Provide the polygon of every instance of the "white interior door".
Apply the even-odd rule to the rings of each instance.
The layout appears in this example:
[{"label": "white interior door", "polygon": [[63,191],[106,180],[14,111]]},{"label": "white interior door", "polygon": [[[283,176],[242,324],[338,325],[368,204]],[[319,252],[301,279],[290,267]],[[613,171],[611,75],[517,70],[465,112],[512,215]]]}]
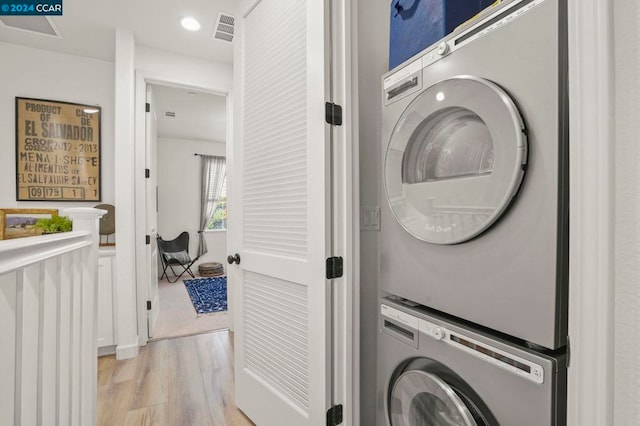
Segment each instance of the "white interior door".
[{"label": "white interior door", "polygon": [[149,111],[146,115],[146,137],[145,160],[146,167],[149,171],[145,190],[146,198],[145,202],[146,218],[146,235],[150,235],[150,244],[146,245],[146,275],[149,288],[148,291],[148,298],[151,302],[148,312],[148,337],[151,338],[154,334],[159,316],[160,307],[159,302],[158,279],[158,253],[156,241],[157,233],[157,141],[157,116],[153,96],[152,87],[148,84],[146,97]]},{"label": "white interior door", "polygon": [[328,2],[307,0],[291,2],[276,0],[244,2],[236,21],[237,27],[235,46],[235,134],[228,172],[230,192],[228,249],[231,255],[238,254],[240,262],[228,267],[229,284],[234,288],[236,403],[259,426],[297,426],[326,424],[326,412],[331,404],[331,313],[330,282],[326,279],[325,261],[330,255],[330,215],[331,211],[329,125],[325,123],[324,106],[329,94],[328,69]]}]

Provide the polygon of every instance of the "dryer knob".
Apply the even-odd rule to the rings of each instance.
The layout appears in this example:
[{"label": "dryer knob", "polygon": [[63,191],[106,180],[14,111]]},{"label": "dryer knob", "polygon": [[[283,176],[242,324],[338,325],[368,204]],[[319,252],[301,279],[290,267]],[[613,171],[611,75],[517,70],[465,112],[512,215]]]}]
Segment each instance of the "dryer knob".
[{"label": "dryer knob", "polygon": [[449,52],[449,45],[445,42],[441,42],[438,46],[436,50],[436,53],[441,56],[443,56]]},{"label": "dryer knob", "polygon": [[432,337],[437,340],[442,340],[445,336],[445,332],[443,328],[439,327],[435,327],[432,331]]}]

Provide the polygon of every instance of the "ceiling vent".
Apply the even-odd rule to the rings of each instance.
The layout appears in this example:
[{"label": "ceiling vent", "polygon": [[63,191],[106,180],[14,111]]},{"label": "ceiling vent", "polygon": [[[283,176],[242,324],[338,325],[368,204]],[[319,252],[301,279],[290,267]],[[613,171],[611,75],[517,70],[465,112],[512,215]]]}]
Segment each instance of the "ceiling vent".
[{"label": "ceiling vent", "polygon": [[234,17],[228,14],[223,13],[219,13],[215,30],[214,31],[213,38],[223,40],[229,42],[233,41],[234,31]]},{"label": "ceiling vent", "polygon": [[174,118],[176,116],[175,112],[169,111],[165,111],[165,115],[166,117],[170,117]]},{"label": "ceiling vent", "polygon": [[32,33],[55,37],[58,38],[62,38],[50,17],[46,16],[14,16],[9,15],[5,16],[0,16],[0,23],[2,23],[4,27]]}]

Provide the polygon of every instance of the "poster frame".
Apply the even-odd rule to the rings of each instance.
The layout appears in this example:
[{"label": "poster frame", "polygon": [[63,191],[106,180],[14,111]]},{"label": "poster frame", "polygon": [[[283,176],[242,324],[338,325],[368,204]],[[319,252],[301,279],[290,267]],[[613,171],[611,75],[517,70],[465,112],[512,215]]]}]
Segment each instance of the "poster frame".
[{"label": "poster frame", "polygon": [[[93,104],[85,104],[47,99],[15,96],[15,143],[14,147],[15,155],[15,191],[16,201],[33,201],[56,202],[102,202],[102,110],[101,106]],[[25,135],[20,135],[18,131],[20,118],[19,103],[21,100],[69,105],[80,107],[84,109],[97,109],[98,123],[97,149],[98,165],[97,199],[77,198],[20,198],[20,186],[18,178],[20,172],[18,167],[19,161],[19,138]]]}]

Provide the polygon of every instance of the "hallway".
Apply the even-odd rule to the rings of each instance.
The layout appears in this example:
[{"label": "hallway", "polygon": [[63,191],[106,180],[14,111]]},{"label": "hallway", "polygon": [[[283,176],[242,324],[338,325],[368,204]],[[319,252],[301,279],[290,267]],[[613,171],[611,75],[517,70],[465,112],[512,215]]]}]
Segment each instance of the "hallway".
[{"label": "hallway", "polygon": [[236,407],[234,401],[233,354],[233,334],[226,331],[221,331],[180,338],[150,342],[146,347],[142,347],[139,356],[130,360],[116,361],[114,356],[100,357],[98,363],[98,426],[171,426],[175,425],[212,426],[241,426],[253,424]]}]

